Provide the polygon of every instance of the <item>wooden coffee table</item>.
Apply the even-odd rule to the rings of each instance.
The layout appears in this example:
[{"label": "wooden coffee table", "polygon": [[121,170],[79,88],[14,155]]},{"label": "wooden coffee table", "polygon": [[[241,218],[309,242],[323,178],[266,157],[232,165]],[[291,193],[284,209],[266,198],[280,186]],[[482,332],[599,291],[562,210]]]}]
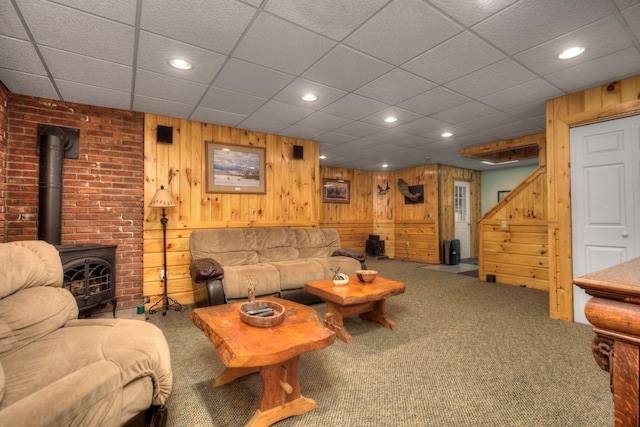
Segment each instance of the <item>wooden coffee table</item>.
[{"label": "wooden coffee table", "polygon": [[392,330],[396,330],[398,325],[385,313],[385,300],[392,296],[404,293],[405,289],[404,283],[377,276],[372,283],[361,283],[356,276],[350,276],[348,285],[335,286],[332,279],[312,282],[305,284],[304,289],[308,292],[322,298],[326,304],[325,325],[330,329],[336,332],[339,338],[346,343],[352,343],[353,339],[344,326],[343,318],[357,315],[375,321]]},{"label": "wooden coffee table", "polygon": [[298,371],[301,354],[325,348],[334,342],[335,333],[325,328],[314,310],[309,307],[289,301],[275,298],[261,298],[261,300],[271,300],[282,304],[286,310],[286,317],[281,325],[265,328],[248,325],[241,320],[238,310],[242,303],[237,303],[194,309],[190,315],[191,321],[204,332],[214,345],[222,361],[228,368],[214,380],[214,387],[224,385],[238,378],[252,373],[259,372],[263,382],[263,392],[259,409],[245,426],[268,426],[287,417],[303,414],[317,408],[315,401],[302,396],[298,379]]}]

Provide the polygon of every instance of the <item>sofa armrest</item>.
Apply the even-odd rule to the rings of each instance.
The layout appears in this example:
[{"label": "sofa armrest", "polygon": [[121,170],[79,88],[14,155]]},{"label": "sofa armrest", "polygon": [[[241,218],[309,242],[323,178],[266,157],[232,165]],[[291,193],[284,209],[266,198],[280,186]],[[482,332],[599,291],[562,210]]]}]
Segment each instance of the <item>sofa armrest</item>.
[{"label": "sofa armrest", "polygon": [[363,270],[367,269],[365,262],[367,257],[362,253],[356,250],[350,249],[341,248],[334,251],[332,256],[344,256],[353,258],[360,262],[361,266]]},{"label": "sofa armrest", "polygon": [[194,281],[199,282],[204,282],[213,279],[222,279],[224,276],[224,269],[216,260],[209,258],[204,258],[202,259],[192,260],[190,266],[190,274]]},{"label": "sofa armrest", "polygon": [[194,302],[196,307],[204,307],[225,304],[226,300],[221,279],[212,279],[205,282],[193,282]]}]

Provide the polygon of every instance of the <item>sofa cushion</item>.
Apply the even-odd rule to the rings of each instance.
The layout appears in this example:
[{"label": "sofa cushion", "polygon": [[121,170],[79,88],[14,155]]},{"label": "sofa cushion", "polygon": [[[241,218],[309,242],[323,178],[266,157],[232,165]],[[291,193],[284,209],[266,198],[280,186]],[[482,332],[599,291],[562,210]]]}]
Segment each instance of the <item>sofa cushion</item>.
[{"label": "sofa cushion", "polygon": [[69,321],[78,317],[78,308],[75,299],[67,289],[50,287],[39,287],[35,288],[28,288],[8,296],[0,300],[0,358],[12,353],[54,331],[62,327]]},{"label": "sofa cushion", "polygon": [[300,258],[308,258],[331,257],[334,251],[340,247],[339,233],[334,229],[293,228],[296,238],[296,246],[298,249]]},{"label": "sofa cushion", "polygon": [[61,286],[63,281],[63,273],[61,261],[57,249],[45,241],[20,241],[0,244],[0,299],[21,289],[39,286]]},{"label": "sofa cushion", "polygon": [[193,259],[211,258],[217,261],[224,267],[238,265],[255,264],[259,262],[257,251],[258,247],[255,230],[246,228],[210,229],[195,230],[191,233],[190,240],[190,251]]},{"label": "sofa cushion", "polygon": [[296,260],[275,262],[271,263],[278,271],[280,276],[280,286],[281,290],[299,289],[303,285],[308,282],[320,280],[327,278],[322,265],[313,259],[305,259],[303,260]]},{"label": "sofa cushion", "polygon": [[225,266],[225,275],[222,281],[225,297],[228,299],[248,298],[249,277],[253,279],[256,283],[255,296],[259,296],[278,293],[280,289],[280,274],[272,264],[259,264],[232,266]]},{"label": "sofa cushion", "polygon": [[294,260],[299,258],[299,252],[296,246],[296,237],[293,230],[287,227],[273,227],[271,228],[260,228],[255,230],[259,261],[262,263],[267,262]]}]

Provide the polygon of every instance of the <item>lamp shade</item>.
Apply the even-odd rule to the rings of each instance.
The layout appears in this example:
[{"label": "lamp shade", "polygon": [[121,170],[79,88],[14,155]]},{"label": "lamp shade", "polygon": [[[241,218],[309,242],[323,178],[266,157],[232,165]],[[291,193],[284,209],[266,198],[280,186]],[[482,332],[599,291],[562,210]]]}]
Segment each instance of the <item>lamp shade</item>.
[{"label": "lamp shade", "polygon": [[168,190],[164,189],[164,186],[161,186],[161,188],[157,190],[149,205],[147,206],[154,208],[158,208],[175,207],[176,203]]}]

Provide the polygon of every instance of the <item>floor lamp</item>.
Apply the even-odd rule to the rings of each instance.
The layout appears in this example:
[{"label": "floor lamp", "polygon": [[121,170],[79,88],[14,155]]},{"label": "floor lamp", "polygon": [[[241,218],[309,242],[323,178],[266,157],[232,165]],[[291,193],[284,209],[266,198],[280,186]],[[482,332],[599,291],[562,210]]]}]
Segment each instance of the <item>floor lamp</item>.
[{"label": "floor lamp", "polygon": [[182,311],[182,305],[167,294],[167,255],[166,232],[166,228],[168,221],[164,208],[177,206],[168,190],[164,189],[163,185],[156,192],[149,205],[152,208],[162,208],[162,216],[160,221],[162,225],[163,235],[163,270],[161,275],[164,283],[163,295],[162,299],[156,302],[149,310],[149,314],[154,314],[156,311],[155,307],[162,302],[163,306],[163,316],[165,316],[168,308],[175,308],[175,311]]}]

